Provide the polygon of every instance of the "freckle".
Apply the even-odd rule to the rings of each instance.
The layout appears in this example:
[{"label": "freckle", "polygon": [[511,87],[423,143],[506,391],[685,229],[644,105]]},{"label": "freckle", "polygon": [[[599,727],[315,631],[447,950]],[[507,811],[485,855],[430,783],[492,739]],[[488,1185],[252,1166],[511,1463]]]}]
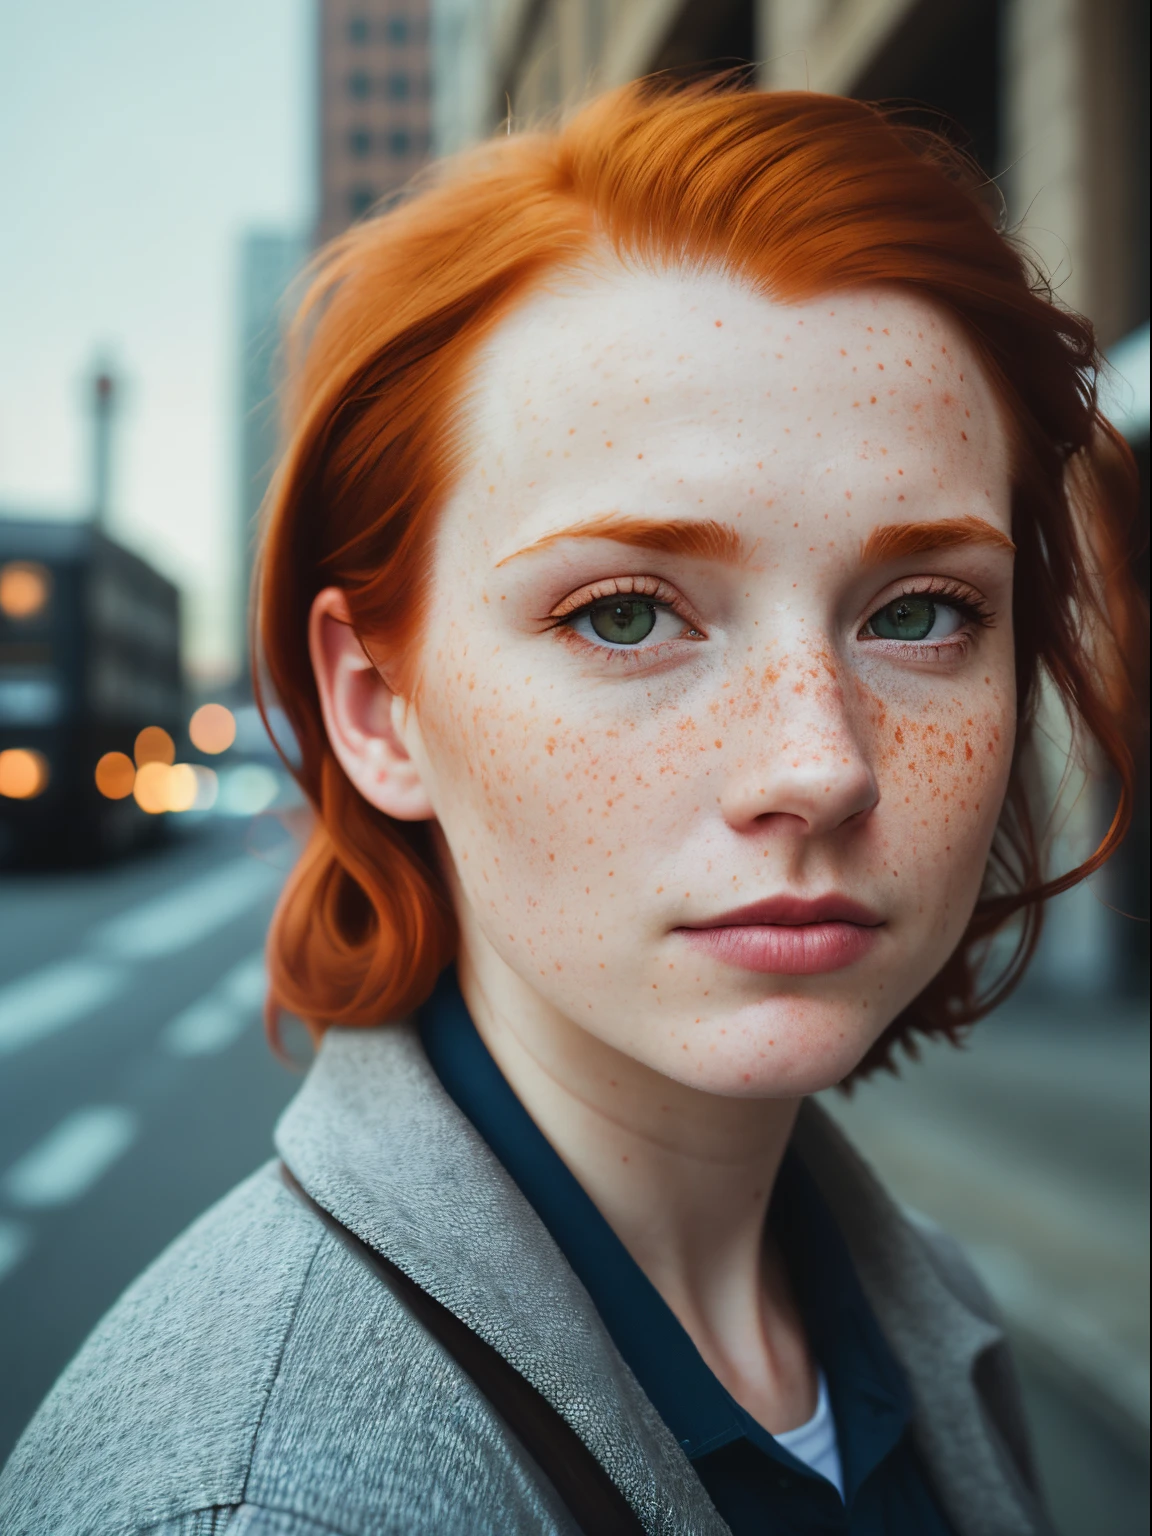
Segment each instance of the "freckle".
[{"label": "freckle", "polygon": [[[642,452],[637,454],[637,459],[643,459],[644,456]],[[607,445],[611,447],[611,444]]]},{"label": "freckle", "polygon": [[898,502],[902,502],[906,499],[904,494],[900,494],[898,497]]},{"label": "freckle", "polygon": [[873,395],[870,398],[870,404],[874,404],[877,403],[877,397]]}]

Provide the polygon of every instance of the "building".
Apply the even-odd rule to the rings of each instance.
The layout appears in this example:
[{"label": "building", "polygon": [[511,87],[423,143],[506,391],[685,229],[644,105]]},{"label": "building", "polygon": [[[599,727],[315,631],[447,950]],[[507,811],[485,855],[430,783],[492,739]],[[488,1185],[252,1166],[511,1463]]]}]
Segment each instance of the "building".
[{"label": "building", "polygon": [[429,0],[319,0],[319,140],[316,244],[325,242],[403,186],[427,159],[432,141]]},{"label": "building", "polygon": [[437,109],[446,153],[493,129],[510,110],[516,120],[529,120],[570,104],[587,92],[658,70],[688,71],[742,63],[762,86],[915,101],[959,124],[976,155],[1005,192],[1010,222],[1025,221],[1028,237],[1047,268],[1057,275],[1063,300],[1093,316],[1106,349],[1120,342],[1148,319],[1148,9],[1142,0],[435,0],[436,79],[452,97],[487,98],[486,114]]},{"label": "building", "polygon": [[[1143,525],[1133,540],[1134,558],[1147,595],[1149,408],[1148,6],[1145,0],[433,0],[438,149],[447,153],[494,131],[507,116],[525,123],[570,107],[589,92],[657,71],[694,72],[743,65],[749,81],[769,89],[803,89],[900,102],[929,125],[950,124],[1001,189],[1008,226],[1018,230],[1051,275],[1061,301],[1091,316],[1115,371],[1106,384],[1106,401],[1136,454],[1143,478]],[[1120,977],[1138,988],[1146,984],[1147,924],[1120,921],[1109,908],[1148,917],[1148,802],[1146,762],[1143,788],[1128,845],[1101,878],[1051,904],[1040,970],[1054,987],[1091,992]],[[1111,794],[1090,782],[1069,806],[1056,859],[1070,865],[1093,845],[1106,825]],[[1058,749],[1052,753],[1052,777],[1060,779],[1065,761]]]},{"label": "building", "polygon": [[262,230],[245,236],[240,247],[238,395],[239,415],[238,555],[239,609],[243,619],[240,647],[242,680],[247,674],[247,619],[259,514],[278,453],[277,368],[283,332],[285,297],[304,262],[308,246],[300,234]]}]

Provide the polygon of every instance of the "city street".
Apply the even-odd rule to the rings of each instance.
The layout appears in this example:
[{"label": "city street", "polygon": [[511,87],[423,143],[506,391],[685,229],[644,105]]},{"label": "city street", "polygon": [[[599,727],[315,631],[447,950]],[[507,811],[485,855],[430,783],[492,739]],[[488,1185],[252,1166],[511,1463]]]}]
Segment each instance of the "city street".
[{"label": "city street", "polygon": [[[293,847],[274,820],[236,818],[178,830],[169,843],[104,870],[0,877],[0,1412],[0,1461],[59,1370],[128,1281],[200,1211],[271,1154],[270,1129],[300,1077],[271,1053],[260,1025],[262,936]],[[1147,1416],[1147,1034],[1135,1017],[1079,1022],[1020,1007],[985,1026],[965,1054],[931,1050],[925,1062],[830,1105],[900,1197],[944,1222],[968,1244],[1005,1311],[1017,1343],[1042,1466],[1062,1536],[1122,1536],[1147,1528],[1147,1466],[1140,1443]],[[285,1043],[303,1060],[309,1051],[302,1029],[291,1022]]]}]

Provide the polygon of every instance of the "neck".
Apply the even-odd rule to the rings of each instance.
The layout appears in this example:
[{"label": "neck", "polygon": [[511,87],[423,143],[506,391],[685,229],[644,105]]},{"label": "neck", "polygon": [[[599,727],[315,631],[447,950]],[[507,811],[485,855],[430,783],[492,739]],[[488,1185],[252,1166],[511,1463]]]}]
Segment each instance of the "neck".
[{"label": "neck", "polygon": [[673,1080],[624,1054],[552,1008],[484,946],[468,944],[466,934],[457,967],[461,988],[477,1030],[519,1100],[685,1328],[712,1369],[730,1390],[770,1431],[801,1422],[815,1407],[814,1381],[782,1266],[765,1236],[765,1220],[776,1177],[798,1112],[799,1100],[753,1100],[712,1095]]}]

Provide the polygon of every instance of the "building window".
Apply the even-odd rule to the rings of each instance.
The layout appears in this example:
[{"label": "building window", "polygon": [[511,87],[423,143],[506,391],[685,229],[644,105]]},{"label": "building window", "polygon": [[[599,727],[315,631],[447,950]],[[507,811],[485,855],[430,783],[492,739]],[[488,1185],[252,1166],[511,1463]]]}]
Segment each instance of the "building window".
[{"label": "building window", "polygon": [[394,72],[387,77],[386,85],[388,98],[395,101],[407,100],[410,94],[410,77],[404,72]]},{"label": "building window", "polygon": [[372,135],[368,130],[361,128],[356,128],[349,131],[347,141],[349,153],[356,158],[367,158],[372,152]]},{"label": "building window", "polygon": [[369,42],[370,32],[368,18],[361,16],[350,18],[348,25],[348,38],[350,43],[355,46],[363,46]]},{"label": "building window", "polygon": [[388,139],[389,152],[393,157],[402,158],[410,154],[412,145],[411,136],[408,130],[403,128],[394,128],[389,132]]},{"label": "building window", "polygon": [[357,100],[367,99],[371,93],[371,79],[365,71],[356,71],[349,75],[347,81],[347,92],[350,97]]},{"label": "building window", "polygon": [[355,220],[362,217],[371,210],[377,200],[375,189],[364,185],[357,185],[352,188],[348,196],[348,209],[350,219]]},{"label": "building window", "polygon": [[388,42],[395,45],[403,45],[409,42],[410,30],[408,18],[401,15],[393,15],[386,21],[385,35]]}]

